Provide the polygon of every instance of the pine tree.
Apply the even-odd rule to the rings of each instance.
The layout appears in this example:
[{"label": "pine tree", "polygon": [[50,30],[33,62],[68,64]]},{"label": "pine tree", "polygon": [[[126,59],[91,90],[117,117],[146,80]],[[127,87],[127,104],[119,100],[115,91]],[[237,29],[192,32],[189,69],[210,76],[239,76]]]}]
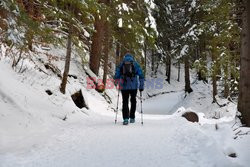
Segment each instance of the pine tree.
[{"label": "pine tree", "polygon": [[85,38],[83,34],[87,30],[88,24],[92,24],[92,20],[88,17],[92,11],[93,6],[95,6],[95,2],[87,1],[86,0],[87,4],[77,0],[71,1],[72,0],[52,1],[52,0],[48,2],[46,1],[42,2],[45,9],[43,13],[45,16],[45,21],[50,25],[53,37],[60,43],[64,46],[63,42],[67,41],[66,48],[66,53],[65,66],[61,85],[59,90],[64,94],[65,94],[68,75],[70,66],[72,47],[73,44],[80,47],[82,42],[83,44]]},{"label": "pine tree", "polygon": [[[207,39],[204,48],[206,49],[202,53],[202,59],[198,62],[203,63],[205,57],[210,56],[212,60],[211,70],[209,71],[205,70],[205,76],[210,75],[212,79],[213,91],[213,102],[217,102],[215,97],[221,92],[218,92],[218,83],[222,84],[224,87],[223,93],[225,98],[229,97],[233,92],[237,91],[237,85],[236,85],[238,78],[238,69],[239,55],[238,51],[239,45],[239,34],[240,30],[238,25],[236,22],[236,16],[235,12],[236,4],[234,1],[225,0],[221,0],[211,1],[206,0],[201,3],[202,18],[201,23],[198,24],[203,31],[202,36],[202,40]],[[200,69],[205,69],[203,64],[199,64]]]},{"label": "pine tree", "polygon": [[171,68],[171,44],[174,40],[174,36],[177,31],[173,31],[173,17],[172,8],[170,4],[174,2],[168,1],[155,1],[157,8],[154,12],[154,16],[156,19],[157,26],[157,30],[159,34],[157,40],[157,46],[160,48],[158,48],[160,51],[164,56],[164,60],[166,67],[166,74],[167,80],[170,84]]},{"label": "pine tree", "polygon": [[[91,70],[98,76],[99,72],[101,56],[102,55],[104,40],[104,35],[105,21],[108,19],[105,16],[104,12],[99,13],[95,13],[95,24],[94,22],[95,31],[93,34],[92,39],[92,43],[91,48],[89,65]],[[97,1],[101,4],[102,8],[105,8],[106,10],[106,6],[109,2],[109,0],[101,0]],[[102,9],[101,11],[103,11]]]},{"label": "pine tree", "polygon": [[250,82],[249,78],[250,68],[250,46],[249,48],[250,42],[250,1],[246,0],[244,2],[245,10],[243,14],[243,24],[242,41],[241,60],[240,80],[240,88],[239,101],[238,108],[239,110],[242,114],[242,121],[248,126],[250,126]]}]

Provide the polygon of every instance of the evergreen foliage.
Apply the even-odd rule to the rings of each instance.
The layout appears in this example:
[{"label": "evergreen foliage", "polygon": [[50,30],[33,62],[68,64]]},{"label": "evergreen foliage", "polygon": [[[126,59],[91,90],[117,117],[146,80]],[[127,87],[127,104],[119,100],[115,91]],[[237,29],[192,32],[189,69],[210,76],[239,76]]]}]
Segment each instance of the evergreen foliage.
[{"label": "evergreen foliage", "polygon": [[2,0],[0,6],[1,10],[0,15],[1,41],[13,46],[17,47],[25,51],[32,50],[32,45],[41,43],[66,46],[69,33],[71,33],[72,40],[72,44],[82,58],[83,63],[87,63],[94,39],[95,27],[96,21],[102,20],[104,23],[102,27],[104,34],[102,39],[102,44],[98,48],[101,53],[98,70],[105,69],[105,75],[112,75],[108,69],[109,62],[117,63],[122,56],[127,52],[131,52],[146,70],[146,65],[151,64],[152,70],[156,70],[160,66],[165,66],[167,78],[170,84],[171,65],[184,63],[187,58],[191,68],[196,69],[198,79],[203,80],[208,83],[213,83],[214,87],[214,96],[218,94],[225,97],[236,97],[238,93],[240,50],[240,37],[242,22],[240,18],[242,13],[241,2],[234,0],[163,0],[114,0],[34,0],[30,1],[26,0]]}]

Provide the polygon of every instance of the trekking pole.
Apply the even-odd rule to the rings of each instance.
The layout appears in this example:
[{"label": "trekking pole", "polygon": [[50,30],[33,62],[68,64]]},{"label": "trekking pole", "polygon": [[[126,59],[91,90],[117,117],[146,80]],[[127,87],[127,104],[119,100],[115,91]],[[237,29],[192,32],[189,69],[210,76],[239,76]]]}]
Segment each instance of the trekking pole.
[{"label": "trekking pole", "polygon": [[119,100],[120,90],[118,88],[118,97],[116,110],[115,123],[116,125],[117,121],[118,110]]},{"label": "trekking pole", "polygon": [[140,92],[140,96],[141,106],[141,123],[143,126],[143,116],[142,103],[142,92]]}]

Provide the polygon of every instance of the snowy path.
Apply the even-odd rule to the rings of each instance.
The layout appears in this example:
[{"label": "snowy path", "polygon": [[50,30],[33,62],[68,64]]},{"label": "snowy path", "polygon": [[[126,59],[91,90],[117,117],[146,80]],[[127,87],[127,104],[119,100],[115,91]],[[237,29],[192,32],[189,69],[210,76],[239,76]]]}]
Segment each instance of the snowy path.
[{"label": "snowy path", "polygon": [[77,166],[99,167],[108,166],[113,167],[117,166],[122,167],[128,166],[145,167],[164,167],[168,166],[173,167],[201,167],[214,167],[212,166],[224,167],[237,166],[232,164],[228,158],[219,150],[215,141],[200,130],[197,125],[188,122],[182,118],[169,118],[161,120],[145,120],[145,125],[141,126],[139,122],[125,126],[121,125],[120,121],[116,126],[113,122],[113,117],[99,116],[95,116],[95,121],[93,117],[86,119],[82,126],[82,130],[78,124],[62,127],[60,132],[52,136],[42,145],[33,145],[31,150],[25,153],[7,154],[0,157],[1,167],[23,166],[28,167],[38,166],[47,167],[79,167]]},{"label": "snowy path", "polygon": [[[33,87],[26,83],[20,83],[10,68],[1,68],[0,74],[5,80],[0,80],[0,104],[1,108],[0,123],[0,167],[113,167],[216,167],[236,167],[244,160],[243,165],[249,164],[248,152],[249,140],[245,140],[245,144],[240,146],[242,140],[238,140],[240,151],[236,149],[237,155],[239,152],[239,159],[235,159],[229,158],[226,149],[231,150],[232,138],[229,130],[222,126],[220,133],[214,129],[214,125],[201,126],[197,124],[190,123],[180,116],[174,115],[167,115],[172,110],[161,109],[165,108],[169,109],[175,106],[181,98],[181,93],[171,94],[153,98],[144,103],[144,112],[148,109],[147,113],[144,117],[144,125],[140,126],[140,116],[137,112],[137,123],[126,126],[121,125],[121,113],[119,112],[119,120],[118,124],[114,125],[114,113],[110,111],[106,101],[95,93],[84,92],[88,95],[88,99],[90,110],[77,110],[71,99],[66,96],[48,96],[44,91],[46,87],[39,88]],[[66,121],[62,121],[66,113],[68,117]],[[152,110],[150,106],[160,111]],[[246,151],[242,151],[243,145]],[[231,128],[232,125],[226,125]],[[14,77],[6,77],[9,75]],[[214,138],[217,134],[218,138]]]}]

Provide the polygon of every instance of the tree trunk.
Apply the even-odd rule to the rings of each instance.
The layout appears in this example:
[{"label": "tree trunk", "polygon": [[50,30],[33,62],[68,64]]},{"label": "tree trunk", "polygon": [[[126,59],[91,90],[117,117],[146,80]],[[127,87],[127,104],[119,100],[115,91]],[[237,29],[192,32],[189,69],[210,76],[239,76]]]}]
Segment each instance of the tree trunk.
[{"label": "tree trunk", "polygon": [[[95,74],[98,76],[99,72],[100,65],[100,61],[102,56],[102,51],[104,39],[104,33],[105,21],[107,17],[108,16],[103,16],[100,18],[99,18],[100,16],[98,15],[95,16],[95,21],[94,25],[95,31],[93,34],[92,38],[92,42],[90,56],[90,60],[89,64],[90,68],[93,72]],[[110,0],[98,0],[98,3],[103,3],[107,5],[111,4],[110,3]]]},{"label": "tree trunk", "polygon": [[165,74],[167,78],[166,80],[168,81],[168,75],[169,71],[168,73],[169,67],[169,63],[168,56],[166,56],[165,59],[165,65],[166,73]]},{"label": "tree trunk", "polygon": [[143,56],[140,57],[140,63],[143,71],[144,73],[144,67],[145,63],[144,62],[145,60]]},{"label": "tree trunk", "polygon": [[99,72],[101,56],[103,43],[104,31],[103,26],[104,28],[104,24],[102,19],[100,20],[97,15],[96,18],[96,20],[94,24],[95,30],[95,32],[93,33],[91,49],[90,56],[90,60],[89,64],[90,68],[93,72],[95,74],[98,76]]},{"label": "tree trunk", "polygon": [[170,84],[171,70],[171,58],[172,57],[168,56],[166,58],[166,75],[168,83]]},{"label": "tree trunk", "polygon": [[224,76],[225,74],[224,83],[224,97],[227,98],[230,96],[230,90],[229,86],[230,80],[229,73],[230,75],[229,69],[229,65],[230,64],[226,63],[226,66],[224,70]]},{"label": "tree trunk", "polygon": [[116,44],[116,66],[118,66],[119,65],[121,60],[120,59],[120,45],[118,41]]},{"label": "tree trunk", "polygon": [[124,45],[122,43],[120,46],[121,48],[120,61],[122,61],[124,56],[125,56],[126,52],[127,54],[128,52]]},{"label": "tree trunk", "polygon": [[216,102],[217,88],[217,77],[216,79],[217,71],[217,63],[213,50],[212,52],[212,62],[214,63],[212,69],[213,67],[212,72],[212,79],[213,93],[213,102],[211,103],[215,103]]},{"label": "tree trunk", "polygon": [[61,93],[65,94],[66,87],[68,74],[69,72],[70,65],[71,55],[71,51],[72,47],[71,49],[72,41],[72,36],[71,27],[68,34],[67,45],[67,50],[66,55],[65,66],[63,75],[62,82],[60,88]]},{"label": "tree trunk", "polygon": [[179,60],[178,63],[178,76],[177,81],[180,82],[180,73],[181,65]]},{"label": "tree trunk", "polygon": [[155,59],[154,60],[156,65],[154,71],[154,76],[157,77],[158,68],[160,64],[161,55],[158,53],[157,52],[154,56]]},{"label": "tree trunk", "polygon": [[147,69],[146,71],[147,65],[147,46],[145,43],[144,48],[144,56],[145,54],[144,61],[144,66],[143,70],[144,72],[144,76],[146,76]]},{"label": "tree trunk", "polygon": [[168,72],[169,70],[168,77],[168,82],[170,85],[171,75],[171,57],[169,57],[169,68]]},{"label": "tree trunk", "polygon": [[191,93],[193,91],[190,84],[190,75],[189,70],[190,66],[189,61],[189,57],[187,54],[184,58],[185,60],[185,92]]},{"label": "tree trunk", "polygon": [[104,51],[104,68],[103,79],[103,83],[105,87],[106,85],[108,70],[108,64],[109,58],[110,42],[110,35],[108,22],[106,22],[105,25],[104,40],[105,38]]},{"label": "tree trunk", "polygon": [[155,58],[154,54],[154,50],[152,48],[151,62],[151,76],[152,78],[154,73],[155,67],[154,69],[155,62],[155,60],[154,56]]},{"label": "tree trunk", "polygon": [[241,59],[240,78],[240,90],[238,108],[239,110],[242,114],[242,122],[248,126],[250,126],[250,81],[249,77],[250,71],[250,46],[249,48],[250,42],[250,2],[249,0],[245,0],[245,10],[243,14],[243,24],[242,45]]},{"label": "tree trunk", "polygon": [[211,103],[215,103],[216,101],[217,89],[217,85],[216,80],[217,82],[216,76],[217,75],[213,74],[212,79],[213,93],[213,102]]},{"label": "tree trunk", "polygon": [[32,43],[33,39],[33,32],[32,31],[34,30],[27,30],[25,37],[26,37],[28,49],[31,51],[33,51],[33,41]]}]

